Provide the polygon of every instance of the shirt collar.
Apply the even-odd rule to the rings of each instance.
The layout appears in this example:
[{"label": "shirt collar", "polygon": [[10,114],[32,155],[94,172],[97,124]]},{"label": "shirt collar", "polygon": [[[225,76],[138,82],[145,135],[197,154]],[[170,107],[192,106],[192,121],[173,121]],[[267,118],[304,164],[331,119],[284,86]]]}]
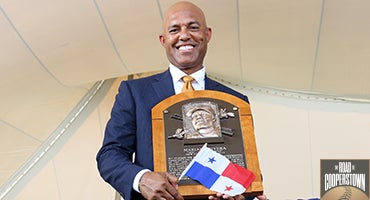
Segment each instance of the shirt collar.
[{"label": "shirt collar", "polygon": [[[170,65],[169,69],[174,83],[178,81],[181,81],[181,78],[187,74],[185,73],[175,66],[171,64]],[[205,75],[206,70],[204,66],[201,69],[189,75],[192,76],[195,80],[196,82],[200,83],[204,83]]]}]

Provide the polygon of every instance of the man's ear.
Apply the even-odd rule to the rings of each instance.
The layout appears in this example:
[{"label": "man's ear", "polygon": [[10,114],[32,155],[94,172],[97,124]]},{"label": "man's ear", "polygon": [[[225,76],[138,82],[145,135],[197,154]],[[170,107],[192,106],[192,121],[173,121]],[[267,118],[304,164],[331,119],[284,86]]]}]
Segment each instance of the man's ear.
[{"label": "man's ear", "polygon": [[162,46],[164,46],[165,42],[165,38],[162,33],[160,36],[159,34],[159,39]]},{"label": "man's ear", "polygon": [[212,29],[208,27],[207,30],[207,34],[206,32],[207,36],[207,42],[210,42],[212,35]]}]

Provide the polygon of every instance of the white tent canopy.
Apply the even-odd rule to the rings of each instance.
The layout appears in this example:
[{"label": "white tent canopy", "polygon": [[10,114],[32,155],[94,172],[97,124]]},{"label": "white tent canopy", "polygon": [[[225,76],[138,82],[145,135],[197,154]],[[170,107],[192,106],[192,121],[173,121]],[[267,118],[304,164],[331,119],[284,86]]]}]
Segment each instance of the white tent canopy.
[{"label": "white tent canopy", "polygon": [[[89,96],[103,88],[109,88],[111,79],[101,86],[99,81],[119,77],[124,80],[127,75],[134,74],[139,78],[142,73],[165,70],[169,65],[158,39],[161,29],[162,13],[175,1],[169,0],[148,1],[144,0],[134,1],[123,0],[103,1],[68,0],[60,1],[35,0],[31,1],[9,0],[0,0],[0,85],[1,89],[0,110],[0,176],[1,194],[9,188],[24,165],[45,148],[57,133],[63,130],[63,125],[73,122],[76,130],[91,117],[83,117],[77,126],[75,121],[70,121]],[[350,131],[350,127],[357,127],[358,136],[369,137],[363,133],[370,128],[364,120],[369,120],[370,84],[370,22],[370,1],[364,0],[279,0],[242,0],[199,0],[194,2],[204,10],[208,25],[214,30],[205,63],[209,75],[251,96],[256,126],[261,132],[260,141],[262,162],[270,164],[269,150],[263,148],[266,143],[269,122],[274,121],[261,116],[271,108],[274,112],[289,106],[287,114],[309,114],[308,119],[299,121],[295,131],[304,125],[304,132],[314,131],[319,118],[326,122],[324,116],[332,113],[338,108],[319,114],[323,102],[336,105],[344,103],[339,115],[340,120],[356,119],[341,130]],[[101,143],[103,129],[116,91],[117,81],[109,91],[101,95],[100,99],[91,110],[99,122],[98,130],[89,126],[88,131],[97,131],[93,150],[89,152],[92,160],[91,169],[95,168],[92,156]],[[59,146],[44,164],[51,170],[64,162],[56,160],[49,161],[63,146]],[[297,191],[297,195],[317,196],[318,185],[308,184],[313,192]],[[307,144],[307,155],[316,153],[310,150],[323,148],[324,144],[318,142],[317,146]],[[360,145],[353,152],[361,157],[370,157],[369,149],[363,153]],[[312,107],[306,107],[301,103],[292,103],[291,97],[300,102],[318,102]],[[275,107],[275,102],[281,102],[286,97],[291,104],[283,103]],[[275,176],[265,168],[265,175]],[[67,138],[80,137],[71,133]],[[312,170],[310,176],[317,176],[316,171]],[[321,159],[322,154],[310,158]],[[335,120],[328,123],[335,127]],[[60,144],[69,144],[67,140]],[[358,145],[354,140],[352,145]],[[280,138],[281,142],[287,138]]]}]

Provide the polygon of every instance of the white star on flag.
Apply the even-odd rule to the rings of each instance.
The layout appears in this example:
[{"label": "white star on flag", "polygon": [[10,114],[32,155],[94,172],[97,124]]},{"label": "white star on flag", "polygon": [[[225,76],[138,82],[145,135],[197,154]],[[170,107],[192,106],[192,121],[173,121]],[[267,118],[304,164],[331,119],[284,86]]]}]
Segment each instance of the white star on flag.
[{"label": "white star on flag", "polygon": [[185,175],[199,182],[210,190],[232,196],[238,195],[244,193],[245,191],[255,179],[255,175],[249,170],[242,167],[231,162],[224,156],[218,153],[207,147],[207,144],[205,144],[198,153],[193,159],[184,171],[180,177],[180,179]]}]

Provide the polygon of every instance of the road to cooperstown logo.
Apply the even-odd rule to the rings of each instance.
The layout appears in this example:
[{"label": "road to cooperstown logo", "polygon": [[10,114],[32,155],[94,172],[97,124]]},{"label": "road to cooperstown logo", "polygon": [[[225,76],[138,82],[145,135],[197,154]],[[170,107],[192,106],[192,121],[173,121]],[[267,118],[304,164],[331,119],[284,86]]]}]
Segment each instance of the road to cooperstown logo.
[{"label": "road to cooperstown logo", "polygon": [[321,160],[321,200],[369,200],[369,164],[370,160]]}]

